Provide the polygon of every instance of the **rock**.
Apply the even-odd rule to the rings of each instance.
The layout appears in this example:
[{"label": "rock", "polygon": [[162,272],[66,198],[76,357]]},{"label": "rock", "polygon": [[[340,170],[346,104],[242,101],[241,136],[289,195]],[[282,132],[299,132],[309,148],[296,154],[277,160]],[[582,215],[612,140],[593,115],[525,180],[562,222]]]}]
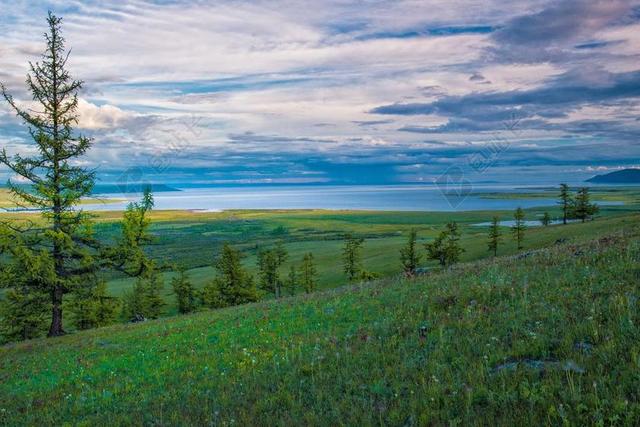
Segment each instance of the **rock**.
[{"label": "rock", "polygon": [[424,325],[419,328],[419,335],[421,339],[426,339],[428,334],[428,327],[425,325]]},{"label": "rock", "polygon": [[143,315],[137,314],[131,319],[131,323],[134,323],[143,322],[147,320]]},{"label": "rock", "polygon": [[572,372],[581,374],[586,371],[572,360],[562,361],[548,360],[522,359],[524,360],[508,362],[494,367],[491,371],[492,374],[496,374],[502,371],[513,371],[520,367],[532,370],[538,372],[543,372],[555,370],[561,370],[567,372]]},{"label": "rock", "polygon": [[574,344],[574,348],[586,354],[590,354],[593,349],[593,345],[587,342],[583,341]]},{"label": "rock", "polygon": [[415,272],[415,276],[421,276],[425,275],[429,273],[429,268],[423,267],[419,267],[421,268],[416,268]]},{"label": "rock", "polygon": [[515,256],[515,260],[516,258],[518,260],[527,258],[532,256],[538,251],[527,251],[529,252],[524,252]]}]

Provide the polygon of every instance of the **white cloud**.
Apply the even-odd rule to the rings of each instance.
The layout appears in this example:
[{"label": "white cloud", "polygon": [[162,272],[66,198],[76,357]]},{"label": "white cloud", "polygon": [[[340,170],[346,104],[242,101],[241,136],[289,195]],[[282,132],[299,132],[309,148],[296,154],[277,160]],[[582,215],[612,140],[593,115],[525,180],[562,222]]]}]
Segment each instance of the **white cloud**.
[{"label": "white cloud", "polygon": [[[548,0],[520,0],[509,4],[496,0],[439,0],[357,1],[331,0],[316,2],[297,0],[216,1],[177,0],[172,2],[53,0],[52,9],[64,10],[64,34],[73,50],[69,64],[73,76],[86,81],[79,107],[80,127],[96,135],[96,145],[89,156],[97,161],[113,160],[136,153],[170,152],[175,136],[168,130],[197,117],[199,132],[189,136],[189,149],[236,153],[239,148],[250,151],[327,153],[369,149],[428,150],[424,134],[397,131],[404,126],[438,127],[450,118],[434,115],[416,117],[388,116],[381,119],[368,113],[376,107],[396,103],[426,103],[447,96],[535,89],[573,68],[598,63],[615,72],[638,70],[637,57],[640,48],[637,24],[604,28],[589,21],[585,24],[595,39],[614,42],[602,49],[608,60],[587,51],[563,61],[522,64],[494,55],[495,39],[488,34],[466,33],[441,37],[402,37],[404,33],[439,28],[483,25],[498,27],[519,16],[538,12],[555,3]],[[27,60],[35,60],[42,47],[45,8],[34,0],[3,3],[5,18],[0,18],[0,78],[19,99],[28,99],[23,91]],[[593,105],[569,113],[567,117],[547,120],[558,125],[591,117],[601,121],[626,114],[620,108]],[[450,145],[491,139],[491,135],[477,132],[428,135]],[[229,135],[249,132],[292,139],[284,144],[275,139],[241,144],[230,142]],[[552,138],[565,134],[560,130],[524,130],[522,138]],[[378,120],[376,125],[362,127],[359,123]],[[485,78],[469,80],[474,73]]]},{"label": "white cloud", "polygon": [[112,105],[105,105],[99,106],[80,98],[78,102],[79,127],[83,129],[97,130],[100,129],[110,129],[119,127],[128,119],[132,117],[132,113],[128,113]]}]

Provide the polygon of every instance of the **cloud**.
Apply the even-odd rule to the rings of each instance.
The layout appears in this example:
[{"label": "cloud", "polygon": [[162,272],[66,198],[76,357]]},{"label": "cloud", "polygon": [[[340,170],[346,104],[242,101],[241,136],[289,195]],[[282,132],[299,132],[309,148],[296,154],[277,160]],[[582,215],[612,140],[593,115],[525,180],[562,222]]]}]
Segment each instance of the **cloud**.
[{"label": "cloud", "polygon": [[112,105],[103,105],[99,106],[89,102],[81,98],[78,102],[79,128],[84,129],[96,130],[111,129],[121,126],[132,117],[132,114],[124,111],[119,108]]},{"label": "cloud", "polygon": [[594,33],[620,21],[632,12],[631,2],[627,0],[569,0],[560,2],[554,2],[538,11],[533,13],[524,14],[509,21],[500,29],[491,35],[496,44],[496,53],[510,60],[518,60],[526,62],[535,62],[547,60],[559,61],[575,43],[590,39]]},{"label": "cloud", "polygon": [[[350,181],[361,179],[397,179],[404,164],[434,164],[420,170],[436,174],[442,165],[458,162],[505,129],[503,124],[517,117],[520,129],[513,152],[498,167],[525,166],[527,161],[557,165],[579,157],[583,162],[616,161],[600,154],[610,144],[636,157],[638,151],[629,144],[640,128],[638,105],[640,30],[638,1],[515,0],[506,7],[502,1],[433,0],[428,3],[412,0],[358,2],[339,0],[312,2],[297,0],[265,1],[132,0],[126,1],[25,0],[5,3],[0,21],[0,78],[18,99],[31,99],[23,89],[28,60],[37,60],[43,46],[44,16],[49,8],[64,16],[64,35],[73,51],[68,65],[73,76],[86,81],[80,105],[80,127],[96,141],[87,159],[107,174],[126,165],[150,166],[152,161],[169,159],[169,171],[184,180],[207,177],[205,170],[221,171],[232,180],[304,180],[309,172],[321,172],[324,179]],[[29,136],[16,118],[0,106],[0,138],[13,151],[29,149]],[[376,165],[371,174],[357,165]],[[601,147],[583,148],[597,139]],[[567,148],[556,152],[556,144]]]},{"label": "cloud", "polygon": [[[561,118],[585,104],[621,101],[640,97],[640,72],[612,74],[600,69],[593,70],[577,70],[566,73],[554,79],[548,85],[531,90],[481,93],[473,93],[468,95],[443,97],[431,103],[399,103],[381,106],[373,109],[371,113],[386,115],[440,115],[448,118],[449,122],[444,126],[437,128],[423,128],[414,126],[400,127],[401,131],[424,133],[465,130],[486,130],[502,128],[505,122],[515,117],[520,120],[538,118],[546,119]],[[531,120],[527,122],[521,122],[520,126],[544,127],[544,120]]]}]

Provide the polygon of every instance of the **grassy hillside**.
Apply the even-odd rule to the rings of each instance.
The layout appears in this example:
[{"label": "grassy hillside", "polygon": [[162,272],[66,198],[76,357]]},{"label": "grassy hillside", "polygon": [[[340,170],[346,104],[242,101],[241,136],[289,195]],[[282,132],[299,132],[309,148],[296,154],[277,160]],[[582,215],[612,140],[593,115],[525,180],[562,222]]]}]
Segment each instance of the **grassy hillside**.
[{"label": "grassy hillside", "polygon": [[92,425],[260,424],[419,425],[441,424],[530,425],[638,424],[640,420],[640,237],[637,226],[620,227],[589,243],[577,238],[545,250],[467,264],[412,281],[388,280],[369,285],[347,287],[315,294],[144,323],[109,327],[55,339],[26,342],[0,347],[0,424],[60,424],[65,422]]},{"label": "grassy hillside", "polygon": [[[466,250],[462,261],[478,260],[490,256],[486,246],[487,228],[473,225],[489,221],[496,214],[505,220],[512,219],[513,212],[507,211],[427,212],[334,211],[320,210],[248,210],[219,212],[153,211],[152,216],[153,223],[151,230],[155,237],[153,244],[146,249],[161,264],[181,264],[188,268],[190,277],[197,287],[201,287],[216,275],[212,265],[223,243],[227,241],[245,253],[244,265],[255,274],[257,246],[267,247],[281,241],[289,252],[289,259],[282,271],[287,272],[291,263],[299,265],[305,252],[312,252],[318,265],[319,287],[323,290],[343,285],[345,281],[340,258],[345,233],[352,233],[366,239],[364,247],[364,268],[384,276],[394,275],[400,272],[399,249],[406,241],[409,230],[418,229],[420,248],[424,253],[422,244],[432,240],[448,221],[455,220],[460,224],[462,235],[461,243]],[[525,249],[543,248],[559,239],[596,236],[609,229],[619,227],[629,220],[629,215],[638,210],[638,204],[628,198],[623,206],[603,206],[598,220],[584,224],[529,228],[525,238]],[[96,232],[101,240],[108,241],[119,234],[122,212],[96,212]],[[118,297],[131,288],[134,280],[110,274],[108,278],[110,292]],[[176,309],[169,281],[173,276],[170,266],[164,275],[165,281],[164,297],[168,303],[166,315],[175,314]],[[547,210],[554,216],[560,216],[557,206],[526,209],[527,220],[536,220]],[[504,240],[498,254],[503,255],[515,253],[516,248],[508,228],[504,227]],[[0,214],[0,219],[17,218],[15,214]],[[39,216],[30,214],[21,215],[38,222]],[[424,266],[435,266],[434,262],[425,262]]]},{"label": "grassy hillside", "polygon": [[[297,211],[266,212],[229,212],[233,219],[216,216],[201,219],[156,221],[154,232],[160,237],[151,250],[159,259],[183,262],[192,267],[189,271],[190,279],[199,287],[216,275],[211,265],[221,243],[227,239],[244,250],[246,256],[244,263],[248,270],[255,273],[256,267],[256,245],[270,245],[282,239],[289,254],[289,260],[281,271],[286,272],[292,262],[298,266],[305,252],[313,252],[318,265],[319,287],[325,289],[343,285],[345,280],[340,257],[345,233],[350,232],[366,238],[363,254],[364,267],[385,276],[398,274],[401,269],[399,259],[399,249],[405,244],[409,230],[416,227],[419,235],[420,250],[425,253],[421,244],[432,240],[448,220],[454,219],[460,223],[462,232],[461,244],[466,251],[461,258],[465,261],[473,261],[490,256],[486,244],[487,227],[480,227],[472,225],[490,219],[494,212],[431,213]],[[630,221],[629,213],[615,212],[586,224],[529,228],[526,234],[525,247],[531,249],[543,247],[561,239],[597,236],[609,229],[617,228]],[[132,287],[132,280],[125,278],[114,278],[109,283],[110,291],[118,296]],[[515,253],[517,248],[508,228],[503,227],[504,239],[498,254],[504,255]],[[174,313],[173,297],[167,284],[164,297],[170,302],[169,313]],[[284,227],[288,232],[284,235],[273,235],[270,231]],[[173,274],[167,271],[165,278],[168,283]],[[425,261],[424,266],[435,266],[435,262]],[[242,233],[243,227],[256,229]],[[536,218],[535,212],[529,212],[529,218]],[[509,213],[505,212],[501,216],[507,220]],[[269,230],[265,234],[258,230]]]}]

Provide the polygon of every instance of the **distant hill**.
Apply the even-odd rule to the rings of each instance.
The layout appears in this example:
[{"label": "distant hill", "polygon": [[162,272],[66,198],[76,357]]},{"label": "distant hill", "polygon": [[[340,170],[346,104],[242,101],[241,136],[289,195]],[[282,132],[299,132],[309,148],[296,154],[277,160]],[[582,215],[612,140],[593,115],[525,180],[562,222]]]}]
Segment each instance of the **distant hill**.
[{"label": "distant hill", "polygon": [[624,169],[617,171],[613,172],[602,175],[598,175],[586,180],[587,182],[596,183],[623,184],[626,183],[640,183],[640,169]]}]

